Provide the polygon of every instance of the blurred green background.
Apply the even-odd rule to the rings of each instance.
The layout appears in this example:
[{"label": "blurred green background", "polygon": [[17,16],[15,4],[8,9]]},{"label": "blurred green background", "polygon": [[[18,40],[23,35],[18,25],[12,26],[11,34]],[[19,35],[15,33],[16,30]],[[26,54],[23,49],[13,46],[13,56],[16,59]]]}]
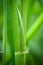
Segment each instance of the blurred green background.
[{"label": "blurred green background", "polygon": [[[26,55],[26,63],[25,63],[26,65],[43,65],[43,23],[40,26],[36,33],[34,34],[33,37],[27,42],[28,44],[27,44],[27,48],[29,51],[28,51],[29,53]],[[24,3],[27,2],[27,4],[24,6],[25,8],[24,8],[24,12],[25,12],[26,8],[25,6],[27,6],[27,10],[28,11],[27,14],[26,13],[24,13],[25,14],[24,17],[26,17],[27,18],[27,27],[26,27],[26,33],[31,27],[35,23],[35,21],[37,21],[37,19],[43,11],[43,0],[18,0],[16,1],[18,5],[18,8],[19,8],[22,17],[23,19],[23,13],[21,12],[22,11],[22,7]],[[6,44],[6,65],[12,65],[12,59],[11,59],[11,47],[10,47],[10,41],[9,40],[15,41],[13,40],[13,35],[11,35],[12,34],[12,29],[13,27],[10,27],[11,26],[11,21],[12,21],[11,6],[12,5],[11,3],[12,3],[13,0],[10,1],[10,0],[6,0],[7,1],[7,37],[9,38],[7,39],[7,44]],[[4,44],[3,44],[3,30],[4,28],[3,28],[3,24],[4,24],[4,0],[0,0],[0,65],[3,65],[3,54],[4,54],[4,50],[3,50],[4,49],[3,46]],[[21,31],[19,27],[19,31]],[[11,33],[9,31],[11,31]],[[14,43],[12,42],[12,44]],[[20,44],[18,43],[18,45]],[[43,22],[43,19],[42,22]],[[26,16],[26,15],[28,15]],[[19,25],[19,26],[21,26]],[[9,37],[9,36],[11,36]],[[12,46],[14,46],[12,45]],[[13,52],[14,52],[15,50]],[[20,58],[18,57],[18,58]],[[14,6],[15,7],[15,6]],[[15,12],[14,12],[15,13]],[[26,20],[26,19],[25,19]],[[40,20],[40,19],[39,19]],[[26,23],[25,23],[26,24]],[[10,35],[9,35],[10,34]],[[12,37],[12,38],[11,37]],[[11,38],[11,39],[10,38]],[[18,61],[18,60],[17,61]],[[15,65],[16,65],[16,64]]]}]

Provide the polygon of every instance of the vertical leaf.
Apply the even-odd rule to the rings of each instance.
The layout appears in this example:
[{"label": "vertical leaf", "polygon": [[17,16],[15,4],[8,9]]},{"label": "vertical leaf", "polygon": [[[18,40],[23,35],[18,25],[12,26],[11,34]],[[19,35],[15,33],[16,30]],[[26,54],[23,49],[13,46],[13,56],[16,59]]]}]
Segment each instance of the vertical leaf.
[{"label": "vertical leaf", "polygon": [[[8,27],[9,25],[8,30],[8,40],[10,44],[11,49],[11,53],[13,65],[15,65],[15,58],[16,60],[15,56],[15,52],[19,52],[20,50],[20,44],[19,31],[19,25],[18,21],[17,8],[17,4],[16,0],[12,0],[11,2],[10,0],[10,7],[11,11],[9,12],[10,14],[8,15],[12,17],[11,18],[10,21],[8,18]],[[9,1],[8,0],[8,2],[9,2]]]},{"label": "vertical leaf", "polygon": [[4,12],[3,19],[4,17],[3,28],[3,46],[4,48],[3,49],[4,53],[3,58],[4,56],[3,60],[3,64],[6,65],[6,49],[7,37],[7,0],[4,0],[4,8],[3,6],[4,10]]}]

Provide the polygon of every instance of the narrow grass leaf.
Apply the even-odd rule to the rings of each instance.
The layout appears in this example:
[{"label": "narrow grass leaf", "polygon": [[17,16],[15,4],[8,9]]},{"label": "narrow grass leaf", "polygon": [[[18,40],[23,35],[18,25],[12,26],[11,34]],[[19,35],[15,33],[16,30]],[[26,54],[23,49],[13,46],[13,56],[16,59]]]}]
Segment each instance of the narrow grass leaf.
[{"label": "narrow grass leaf", "polygon": [[7,0],[4,0],[4,8],[3,6],[4,10],[4,12],[3,19],[4,17],[3,29],[3,49],[4,53],[3,58],[3,65],[6,65],[6,49],[7,37]]},{"label": "narrow grass leaf", "polygon": [[[24,43],[23,42],[24,46],[23,44],[22,49],[25,49],[22,51],[26,50],[26,44],[25,33],[23,22],[23,20],[20,13],[19,9],[17,8],[19,19],[20,20],[20,24],[22,31]],[[22,44],[22,43],[21,42],[21,44]]]},{"label": "narrow grass leaf", "polygon": [[43,19],[43,13],[41,13],[41,14],[37,19],[35,22],[28,31],[26,35],[26,41],[29,41],[33,36],[39,28],[41,26]]}]

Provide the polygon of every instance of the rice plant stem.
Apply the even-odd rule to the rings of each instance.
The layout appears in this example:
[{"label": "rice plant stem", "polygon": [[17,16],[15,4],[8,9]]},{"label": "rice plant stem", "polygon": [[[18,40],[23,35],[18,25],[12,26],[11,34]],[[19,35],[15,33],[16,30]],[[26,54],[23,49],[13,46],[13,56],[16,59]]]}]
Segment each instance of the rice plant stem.
[{"label": "rice plant stem", "polygon": [[[24,43],[23,42],[24,46],[23,45],[21,50],[23,51],[27,50],[26,49],[26,41],[25,37],[26,39],[25,35],[25,31],[23,21],[22,17],[18,8],[17,9],[20,22],[20,24],[22,31]],[[21,42],[21,44],[22,44],[22,43]],[[22,50],[22,49],[23,49],[24,50]]]},{"label": "rice plant stem", "polygon": [[3,59],[3,65],[6,65],[6,49],[7,37],[7,0],[4,0],[4,8],[3,6],[4,10],[4,12],[3,19],[4,17],[3,29],[3,52],[4,50]]}]

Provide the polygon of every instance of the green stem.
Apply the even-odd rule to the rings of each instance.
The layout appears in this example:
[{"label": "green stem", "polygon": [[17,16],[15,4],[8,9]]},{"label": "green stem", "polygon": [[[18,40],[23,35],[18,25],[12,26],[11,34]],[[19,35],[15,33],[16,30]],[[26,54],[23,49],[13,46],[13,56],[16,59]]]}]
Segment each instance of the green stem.
[{"label": "green stem", "polygon": [[3,50],[4,52],[3,59],[3,65],[6,65],[6,49],[7,37],[7,0],[4,0],[4,8],[3,6],[4,10],[4,12],[3,19],[4,17],[3,29],[3,48],[4,46]]},{"label": "green stem", "polygon": [[12,46],[13,54],[14,59],[13,59],[15,63],[14,51],[15,52],[21,51],[20,50],[20,39],[19,34],[20,36],[19,31],[19,25],[17,12],[17,1],[16,0],[12,0],[11,4],[11,8],[12,18],[12,22],[11,23],[13,35],[14,41],[14,43],[12,43],[13,48]]},{"label": "green stem", "polygon": [[[25,31],[23,23],[22,17],[18,8],[17,9],[20,22],[21,32],[20,31],[21,35],[21,44],[20,42],[21,48],[20,46],[21,50],[21,54],[22,53],[25,51],[26,51],[26,42]],[[20,55],[21,57],[20,56],[21,60],[21,65],[25,65],[26,63],[26,54],[22,54]]]},{"label": "green stem", "polygon": [[23,22],[19,9],[17,8],[19,18],[20,22],[21,29],[22,31],[21,36],[22,34],[22,38],[24,42],[20,43],[22,44],[21,47],[21,51],[25,51],[26,49],[26,44],[25,33]]},{"label": "green stem", "polygon": [[23,0],[23,21],[25,30],[25,34],[26,34],[27,26],[27,17],[28,13],[27,15],[28,9],[28,0]]}]

